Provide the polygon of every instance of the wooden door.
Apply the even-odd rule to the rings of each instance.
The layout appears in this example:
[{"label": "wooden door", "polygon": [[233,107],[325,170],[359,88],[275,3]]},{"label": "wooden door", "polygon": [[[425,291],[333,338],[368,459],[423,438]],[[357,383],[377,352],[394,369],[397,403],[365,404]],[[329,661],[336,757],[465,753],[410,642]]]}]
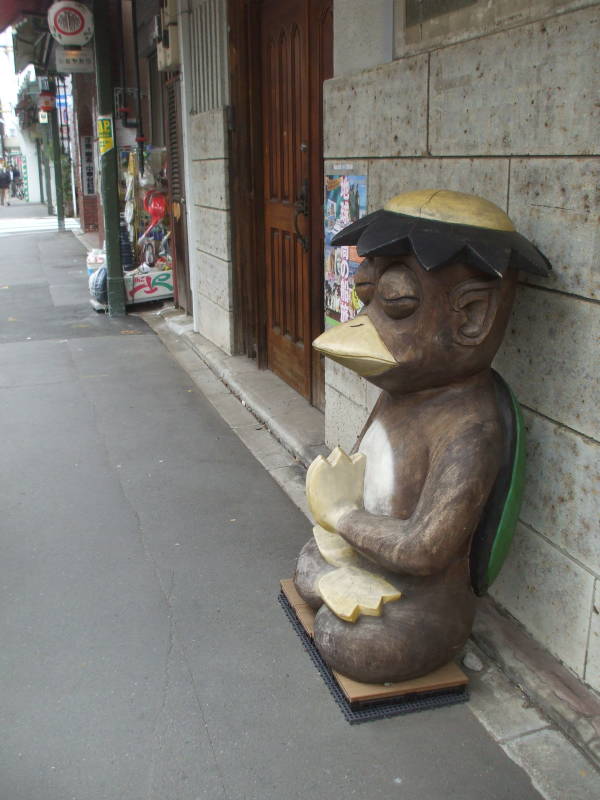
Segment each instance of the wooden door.
[{"label": "wooden door", "polygon": [[[331,58],[322,56],[321,49],[324,45],[331,52],[331,3],[323,0],[264,0],[260,10],[262,130],[263,151],[264,247],[266,272],[267,362],[269,367],[305,397],[311,399],[314,370],[311,344],[315,329],[315,308],[322,307],[322,242],[318,232],[322,222],[322,197],[321,88],[323,79],[331,72]],[[319,295],[320,303],[314,304],[315,292]],[[330,41],[323,42],[323,31]]]},{"label": "wooden door", "polygon": [[191,286],[187,254],[187,234],[186,227],[184,173],[181,120],[181,92],[180,79],[176,78],[169,81],[166,86],[167,113],[166,118],[166,132],[168,159],[169,208],[171,217],[172,243],[172,250],[175,266],[173,273],[175,296],[175,303],[184,310],[186,314],[193,315]]}]

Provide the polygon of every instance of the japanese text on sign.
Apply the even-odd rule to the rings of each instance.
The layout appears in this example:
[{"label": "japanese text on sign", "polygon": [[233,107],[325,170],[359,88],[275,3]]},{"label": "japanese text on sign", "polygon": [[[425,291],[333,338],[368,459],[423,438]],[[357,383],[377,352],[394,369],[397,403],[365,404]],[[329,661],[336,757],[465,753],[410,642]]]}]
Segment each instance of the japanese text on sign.
[{"label": "japanese text on sign", "polygon": [[93,195],[96,193],[95,180],[95,167],[93,141],[93,137],[84,135],[81,139],[81,148],[82,186],[84,195]]}]

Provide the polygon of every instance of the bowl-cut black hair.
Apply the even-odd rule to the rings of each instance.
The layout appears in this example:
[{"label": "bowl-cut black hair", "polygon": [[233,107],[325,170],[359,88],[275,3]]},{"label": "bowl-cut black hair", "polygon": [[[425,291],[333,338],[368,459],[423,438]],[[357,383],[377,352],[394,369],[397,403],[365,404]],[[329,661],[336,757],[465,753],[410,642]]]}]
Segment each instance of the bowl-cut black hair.
[{"label": "bowl-cut black hair", "polygon": [[356,246],[360,256],[390,256],[414,254],[422,267],[428,271],[438,269],[458,260],[462,260],[484,273],[496,277],[503,277],[510,266],[536,275],[547,276],[551,268],[549,261],[530,241],[515,231],[507,231],[445,222],[407,215],[382,209],[365,216],[341,230],[330,240],[333,246]]}]

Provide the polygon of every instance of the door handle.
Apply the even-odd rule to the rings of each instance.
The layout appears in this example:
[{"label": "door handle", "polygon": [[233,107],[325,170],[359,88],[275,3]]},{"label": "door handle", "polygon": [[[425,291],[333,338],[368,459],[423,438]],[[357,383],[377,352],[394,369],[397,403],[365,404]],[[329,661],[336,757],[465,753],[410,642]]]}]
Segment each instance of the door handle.
[{"label": "door handle", "polygon": [[309,216],[309,204],[308,191],[309,193],[308,179],[305,179],[302,184],[296,200],[294,204],[295,211],[294,218],[294,230],[306,253],[310,248],[309,239],[300,232],[298,224],[298,220],[300,215],[307,217]]}]

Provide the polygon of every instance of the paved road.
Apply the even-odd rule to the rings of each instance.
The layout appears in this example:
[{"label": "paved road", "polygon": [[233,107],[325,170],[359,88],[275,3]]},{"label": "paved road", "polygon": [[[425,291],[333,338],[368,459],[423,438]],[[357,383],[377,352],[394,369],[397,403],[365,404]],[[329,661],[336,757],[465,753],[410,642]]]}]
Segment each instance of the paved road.
[{"label": "paved road", "polygon": [[0,256],[0,461],[2,493],[0,587],[0,799],[5,800],[304,800],[419,798],[426,800],[531,800],[539,797],[524,773],[504,755],[464,705],[351,727],[345,722],[276,602],[278,578],[291,575],[297,552],[310,533],[307,521],[234,435],[146,326],[135,316],[113,321],[92,311],[86,300],[83,249],[71,234],[52,233],[5,238]]}]

